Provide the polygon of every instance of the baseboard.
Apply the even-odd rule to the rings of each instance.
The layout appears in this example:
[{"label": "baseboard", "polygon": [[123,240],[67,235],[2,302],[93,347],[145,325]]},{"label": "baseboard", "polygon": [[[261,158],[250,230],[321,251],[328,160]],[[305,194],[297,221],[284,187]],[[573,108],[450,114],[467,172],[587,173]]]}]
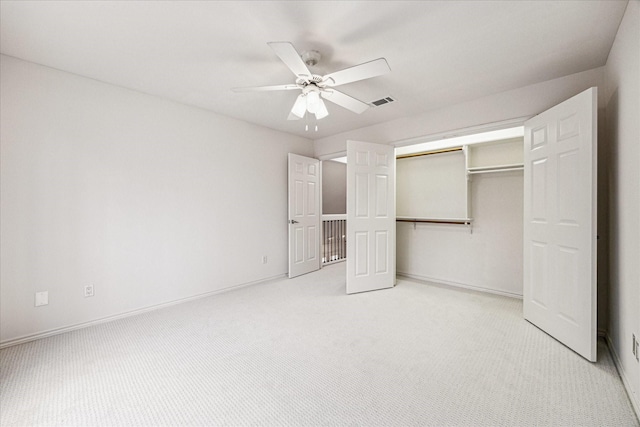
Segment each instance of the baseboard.
[{"label": "baseboard", "polygon": [[406,278],[421,282],[426,282],[438,284],[459,288],[494,294],[513,298],[522,299],[522,295],[498,290],[470,285],[462,283],[454,282],[441,279],[423,276],[401,272],[397,272],[397,276],[405,277]]},{"label": "baseboard", "polygon": [[133,316],[152,311],[195,300],[200,299],[253,285],[265,283],[281,279],[286,278],[286,274],[282,274],[276,276],[232,286],[188,297],[178,299],[117,314],[86,322],[69,325],[11,339],[0,342],[0,349],[9,347],[52,336],[97,325]]},{"label": "baseboard", "polygon": [[605,333],[605,339],[606,343],[615,365],[619,375],[622,381],[627,394],[637,417],[640,421],[640,403],[639,399],[635,396],[633,392],[628,378],[623,368],[619,357],[618,356],[608,333]]}]

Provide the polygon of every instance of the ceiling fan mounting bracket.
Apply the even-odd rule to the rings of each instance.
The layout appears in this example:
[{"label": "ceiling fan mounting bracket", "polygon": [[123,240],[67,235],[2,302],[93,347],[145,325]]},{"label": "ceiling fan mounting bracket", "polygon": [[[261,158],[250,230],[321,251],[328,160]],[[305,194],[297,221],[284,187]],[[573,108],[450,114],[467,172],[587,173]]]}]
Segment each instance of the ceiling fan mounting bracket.
[{"label": "ceiling fan mounting bracket", "polygon": [[301,56],[301,58],[306,65],[309,66],[315,66],[319,62],[321,58],[321,53],[316,50],[312,50],[310,51],[305,51]]}]

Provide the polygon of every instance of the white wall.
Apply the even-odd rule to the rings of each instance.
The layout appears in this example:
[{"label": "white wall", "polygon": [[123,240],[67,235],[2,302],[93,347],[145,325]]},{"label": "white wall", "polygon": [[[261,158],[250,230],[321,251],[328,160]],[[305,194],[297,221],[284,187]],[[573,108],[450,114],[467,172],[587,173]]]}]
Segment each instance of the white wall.
[{"label": "white wall", "polygon": [[417,224],[415,228],[411,223],[397,223],[397,270],[399,274],[424,280],[482,289],[512,296],[522,296],[523,192],[523,173],[519,171],[474,175],[471,186],[472,214],[474,220],[472,234],[468,227],[459,225],[427,224]]},{"label": "white wall", "polygon": [[341,162],[331,161],[322,161],[322,196],[323,214],[346,214],[346,164]]},{"label": "white wall", "polygon": [[462,150],[432,155],[401,158],[396,161],[396,213],[397,217],[432,218],[467,218],[467,175],[465,167],[465,155]]},{"label": "white wall", "polygon": [[[0,342],[9,340],[284,274],[287,269],[287,152],[310,155],[314,154],[310,141],[197,109],[4,56],[1,61],[1,211]],[[34,308],[34,292],[49,290],[49,306]],[[83,298],[83,286],[95,285],[95,297]],[[262,264],[262,255],[268,255],[269,263]]]},{"label": "white wall", "polygon": [[640,336],[640,148],[640,2],[630,0],[605,68],[606,135],[610,147],[609,182],[609,208],[610,224],[609,235],[610,263],[609,322],[608,333],[622,368],[622,375],[636,405],[636,410],[640,410],[640,368],[631,351],[632,335]]}]

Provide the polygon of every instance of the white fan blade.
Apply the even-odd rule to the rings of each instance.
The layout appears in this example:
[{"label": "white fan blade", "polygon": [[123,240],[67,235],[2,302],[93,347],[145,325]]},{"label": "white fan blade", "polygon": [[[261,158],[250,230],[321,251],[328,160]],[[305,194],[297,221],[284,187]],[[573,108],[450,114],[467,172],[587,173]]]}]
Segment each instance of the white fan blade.
[{"label": "white fan blade", "polygon": [[327,86],[331,87],[379,76],[389,72],[390,68],[385,58],[380,58],[375,60],[335,72],[323,76],[323,83]]},{"label": "white fan blade", "polygon": [[276,54],[297,77],[303,77],[312,76],[306,65],[292,44],[288,42],[269,42],[268,45],[273,49]]},{"label": "white fan blade", "polygon": [[370,106],[367,104],[350,96],[336,90],[330,89],[332,90],[323,90],[321,94],[323,98],[353,112],[360,114],[368,109]]},{"label": "white fan blade", "polygon": [[300,94],[297,98],[293,106],[289,116],[287,120],[296,120],[304,117],[307,108],[306,104],[306,100],[304,95]]},{"label": "white fan blade", "polygon": [[289,90],[300,89],[299,85],[291,84],[286,84],[284,85],[263,86],[257,87],[250,87],[232,88],[232,92],[239,92],[260,91],[270,91]]},{"label": "white fan blade", "polygon": [[329,115],[328,111],[325,104],[322,99],[319,99],[319,104],[318,109],[315,114],[317,120],[319,120]]}]

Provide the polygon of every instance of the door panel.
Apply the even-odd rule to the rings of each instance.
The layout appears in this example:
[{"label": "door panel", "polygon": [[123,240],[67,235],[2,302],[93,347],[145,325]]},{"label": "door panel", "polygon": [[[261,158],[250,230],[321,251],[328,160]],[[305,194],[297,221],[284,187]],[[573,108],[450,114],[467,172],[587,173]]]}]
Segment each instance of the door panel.
[{"label": "door panel", "polygon": [[394,148],[386,145],[348,141],[347,148],[347,294],[394,287],[395,282],[395,165]]},{"label": "door panel", "polygon": [[545,243],[532,241],[531,246],[532,244],[531,257],[531,270],[530,279],[532,283],[531,286],[531,301],[535,304],[544,309],[547,309],[548,295],[548,285],[549,281],[548,276],[548,248]]},{"label": "door panel", "polygon": [[388,231],[375,231],[376,242],[375,247],[376,248],[375,267],[375,274],[384,274],[388,272],[389,250]]},{"label": "door panel", "polygon": [[319,175],[319,160],[289,153],[289,274],[289,278],[320,269],[320,258],[318,253],[320,217]]},{"label": "door panel", "polygon": [[523,302],[525,318],[590,361],[596,361],[597,320],[596,315],[596,231],[597,219],[596,215],[597,89],[592,88],[542,113],[525,123],[524,232],[524,277]]},{"label": "door panel", "polygon": [[[355,276],[358,277],[366,276],[369,274],[369,270],[368,265],[369,257],[368,253],[369,249],[368,239],[369,235],[367,232],[363,231],[360,232],[356,231],[355,234],[355,256],[354,258],[356,262],[355,269]],[[349,259],[349,256],[346,258]]]}]

